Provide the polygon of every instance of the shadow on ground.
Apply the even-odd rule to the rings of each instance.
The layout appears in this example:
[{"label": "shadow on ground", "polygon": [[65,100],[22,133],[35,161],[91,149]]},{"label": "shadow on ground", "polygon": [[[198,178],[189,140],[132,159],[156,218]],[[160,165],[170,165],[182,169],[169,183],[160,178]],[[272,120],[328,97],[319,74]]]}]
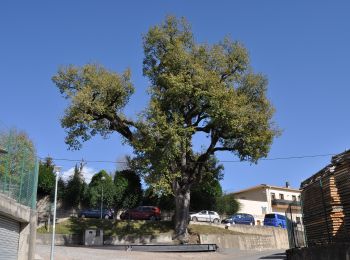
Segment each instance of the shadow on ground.
[{"label": "shadow on ground", "polygon": [[279,259],[283,260],[287,259],[286,256],[286,254],[284,253],[275,253],[277,254],[272,254],[268,256],[261,257],[258,259]]}]

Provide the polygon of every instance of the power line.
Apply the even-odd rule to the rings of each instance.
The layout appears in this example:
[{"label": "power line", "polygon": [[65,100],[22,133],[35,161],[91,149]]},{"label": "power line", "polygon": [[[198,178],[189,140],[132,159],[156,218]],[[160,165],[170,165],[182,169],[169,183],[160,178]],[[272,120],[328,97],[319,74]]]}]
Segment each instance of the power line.
[{"label": "power line", "polygon": [[[333,156],[337,154],[335,153],[330,153],[326,154],[306,155],[295,156],[283,157],[267,158],[263,158],[259,160],[263,161],[286,160],[300,159],[313,158],[320,157]],[[121,164],[125,164],[128,162],[124,161],[118,161],[98,160],[84,160],[84,162],[89,163],[106,163]],[[50,157],[52,160],[57,161],[82,162],[82,159],[76,159],[58,158],[54,158]],[[218,160],[218,163],[238,163],[243,162],[245,161],[237,160]],[[42,160],[46,158],[47,157],[37,157]]]}]

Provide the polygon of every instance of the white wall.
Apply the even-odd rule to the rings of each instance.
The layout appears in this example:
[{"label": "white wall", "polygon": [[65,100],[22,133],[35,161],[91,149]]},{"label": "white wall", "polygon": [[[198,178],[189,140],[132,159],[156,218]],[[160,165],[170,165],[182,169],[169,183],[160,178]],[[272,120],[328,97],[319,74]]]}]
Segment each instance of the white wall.
[{"label": "white wall", "polygon": [[261,201],[267,201],[266,192],[264,188],[260,188],[258,189],[257,189],[245,191],[238,193],[235,194],[235,198],[238,199],[246,200]]},{"label": "white wall", "polygon": [[267,201],[259,201],[249,200],[237,199],[241,206],[239,213],[245,213],[253,215],[255,219],[255,224],[257,224],[258,219],[262,225],[262,221],[263,222],[265,214],[268,213],[268,205]]}]

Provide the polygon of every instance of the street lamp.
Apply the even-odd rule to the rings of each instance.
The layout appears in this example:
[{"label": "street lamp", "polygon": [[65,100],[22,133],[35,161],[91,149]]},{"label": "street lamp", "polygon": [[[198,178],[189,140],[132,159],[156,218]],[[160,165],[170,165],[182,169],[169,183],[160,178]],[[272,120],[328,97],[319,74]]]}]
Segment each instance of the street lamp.
[{"label": "street lamp", "polygon": [[59,175],[60,172],[62,167],[58,166],[54,166],[54,172],[56,176],[55,181],[55,186],[54,203],[54,208],[53,223],[52,234],[51,251],[50,260],[54,260],[54,253],[55,235],[55,229],[56,217],[56,213],[57,195],[57,190]]},{"label": "street lamp", "polygon": [[[102,185],[102,189],[101,204],[101,211],[100,214],[101,212],[100,217],[102,219],[103,212],[102,214],[103,208],[103,182],[102,182],[101,187]],[[102,175],[101,180],[102,181],[106,180],[105,179],[104,175],[103,177]]]}]

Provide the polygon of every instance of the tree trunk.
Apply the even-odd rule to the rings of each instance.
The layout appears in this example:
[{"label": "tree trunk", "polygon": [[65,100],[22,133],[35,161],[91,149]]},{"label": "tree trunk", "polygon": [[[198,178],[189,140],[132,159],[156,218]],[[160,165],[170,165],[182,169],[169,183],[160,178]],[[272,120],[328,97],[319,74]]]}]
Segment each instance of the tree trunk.
[{"label": "tree trunk", "polygon": [[179,185],[175,191],[176,196],[175,197],[175,207],[176,205],[175,214],[175,235],[174,239],[178,240],[182,243],[188,243],[189,238],[188,235],[187,228],[189,221],[189,217],[190,195],[190,188],[186,186],[184,187],[179,187]]}]

